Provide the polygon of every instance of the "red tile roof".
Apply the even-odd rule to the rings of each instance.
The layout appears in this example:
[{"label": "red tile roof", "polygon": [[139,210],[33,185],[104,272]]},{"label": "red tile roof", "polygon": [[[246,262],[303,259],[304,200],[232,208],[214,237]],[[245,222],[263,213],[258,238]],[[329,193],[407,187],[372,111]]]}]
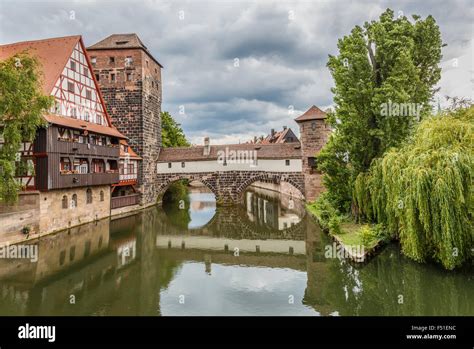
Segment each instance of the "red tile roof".
[{"label": "red tile roof", "polygon": [[93,123],[87,122],[83,120],[66,117],[54,114],[47,114],[43,116],[49,123],[61,126],[75,128],[75,129],[86,130],[90,132],[116,137],[124,139],[126,137],[119,132],[115,127],[111,127],[100,125]]},{"label": "red tile roof", "polygon": [[326,113],[314,105],[308,109],[305,113],[295,119],[296,122],[299,122],[311,120],[317,120],[326,119]]},{"label": "red tile roof", "polygon": [[[0,45],[0,60],[4,60],[16,54],[24,52],[36,57],[40,63],[43,76],[41,81],[44,94],[50,95],[56,82],[63,71],[74,49],[78,42],[80,43],[87,59],[88,57],[80,35],[62,37],[31,41],[27,41],[3,45]],[[112,126],[99,86],[97,84],[97,91],[104,110],[105,115],[111,127],[91,123],[81,120],[51,114],[45,115],[45,119],[50,123],[56,124],[89,131],[121,138],[127,138]],[[92,77],[95,82],[95,76]]]},{"label": "red tile roof", "polygon": [[75,36],[71,36],[32,41],[27,41],[4,45],[0,45],[0,60],[4,60],[16,54],[25,52],[36,57],[42,66],[43,78],[42,85],[44,93],[49,95],[68,61],[68,60],[72,53],[75,46],[81,37],[77,35]]},{"label": "red tile roof", "polygon": [[[141,160],[142,158],[135,153],[135,152],[125,139],[121,139],[123,140],[120,140],[121,147],[120,148],[120,157],[123,158],[124,158],[128,155],[130,159],[134,159]],[[128,146],[128,153],[125,153],[122,148],[122,146]]]},{"label": "red tile roof", "polygon": [[219,152],[232,151],[256,151],[257,159],[284,159],[301,158],[301,147],[299,143],[286,143],[265,145],[259,144],[252,144],[246,143],[244,144],[214,145],[211,146],[209,155],[204,155],[204,146],[181,147],[173,148],[165,148],[161,149],[158,160],[158,162],[191,161],[214,160],[218,159]]}]

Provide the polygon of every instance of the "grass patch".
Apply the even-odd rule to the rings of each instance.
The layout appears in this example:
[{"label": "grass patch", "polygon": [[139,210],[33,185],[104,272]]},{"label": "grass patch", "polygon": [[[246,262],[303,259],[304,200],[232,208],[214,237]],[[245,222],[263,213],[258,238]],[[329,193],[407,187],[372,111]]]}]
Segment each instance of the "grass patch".
[{"label": "grass patch", "polygon": [[369,252],[381,243],[389,240],[391,238],[384,232],[386,231],[382,225],[373,225],[356,223],[349,217],[341,215],[330,203],[323,193],[315,202],[306,205],[306,210],[317,219],[320,225],[329,235],[334,237],[345,246],[364,246],[364,251]]}]

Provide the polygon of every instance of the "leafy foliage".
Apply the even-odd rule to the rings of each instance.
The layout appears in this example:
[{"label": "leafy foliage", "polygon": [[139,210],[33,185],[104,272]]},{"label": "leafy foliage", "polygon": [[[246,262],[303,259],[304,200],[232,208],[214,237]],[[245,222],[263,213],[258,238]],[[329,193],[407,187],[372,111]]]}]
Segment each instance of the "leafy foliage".
[{"label": "leafy foliage", "polygon": [[430,259],[440,262],[446,269],[453,269],[470,258],[474,240],[473,231],[474,193],[473,181],[474,177],[474,106],[425,119],[418,127],[413,137],[398,149],[392,149],[382,158],[375,161],[367,173],[361,173],[357,179],[355,199],[362,212],[366,217],[386,224],[389,229],[398,233],[403,252],[413,259],[420,262]]},{"label": "leafy foliage", "polygon": [[[329,56],[328,66],[336,84],[333,90],[336,109],[329,116],[328,120],[335,132],[318,157],[319,168],[325,173],[324,182],[330,193],[330,199],[342,212],[347,212],[351,206],[351,200],[353,184],[359,173],[367,171],[373,160],[383,155],[387,149],[397,146],[411,134],[414,125],[429,114],[431,108],[429,103],[435,90],[434,86],[440,79],[441,39],[440,31],[433,17],[429,16],[424,20],[417,16],[413,16],[414,22],[404,17],[395,18],[392,10],[388,9],[381,15],[379,20],[365,23],[363,27],[357,26],[346,36],[338,41],[339,56]],[[387,113],[387,108],[393,104],[397,109],[401,105],[415,106],[409,113],[401,114]]]},{"label": "leafy foliage", "polygon": [[162,141],[163,147],[173,147],[188,146],[190,145],[186,138],[182,129],[180,126],[172,117],[168,112],[161,112],[162,128]]},{"label": "leafy foliage", "polygon": [[15,174],[17,170],[16,157],[22,141],[33,142],[37,129],[45,124],[42,116],[51,106],[54,100],[52,96],[46,96],[41,93],[40,68],[38,61],[34,58],[22,53],[0,62],[0,131],[3,135],[4,142],[0,149],[0,203],[14,203],[17,199],[18,192],[21,188],[15,178]]}]

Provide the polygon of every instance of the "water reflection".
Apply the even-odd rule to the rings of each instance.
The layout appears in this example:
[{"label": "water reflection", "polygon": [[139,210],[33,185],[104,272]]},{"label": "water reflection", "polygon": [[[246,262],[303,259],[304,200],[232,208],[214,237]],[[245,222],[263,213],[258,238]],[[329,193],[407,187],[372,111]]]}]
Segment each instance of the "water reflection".
[{"label": "water reflection", "polygon": [[[250,190],[244,205],[236,207],[217,208],[208,221],[182,227],[176,222],[177,216],[170,215],[160,208],[153,208],[125,218],[86,225],[37,240],[40,258],[37,263],[19,260],[0,260],[0,314],[7,315],[472,315],[474,311],[474,300],[472,296],[474,277],[472,268],[454,272],[446,272],[436,267],[414,263],[401,255],[397,246],[390,246],[365,266],[356,267],[344,261],[324,258],[325,245],[332,244],[311,218],[275,194]],[[189,209],[204,207],[194,202],[197,196],[190,195]],[[300,219],[292,224],[283,225],[293,213]],[[403,295],[404,303],[398,304],[398,295]]]}]

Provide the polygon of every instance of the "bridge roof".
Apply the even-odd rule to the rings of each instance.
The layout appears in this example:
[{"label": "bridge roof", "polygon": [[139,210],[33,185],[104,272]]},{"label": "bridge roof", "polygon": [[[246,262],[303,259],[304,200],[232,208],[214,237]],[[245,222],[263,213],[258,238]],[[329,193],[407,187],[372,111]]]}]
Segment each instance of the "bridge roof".
[{"label": "bridge roof", "polygon": [[209,155],[204,155],[204,146],[181,147],[173,148],[162,148],[157,162],[192,161],[217,160],[220,154],[228,154],[232,151],[257,151],[256,155],[258,159],[283,159],[302,158],[301,145],[297,143],[267,144],[269,145],[257,144],[244,144],[214,145],[211,145]]}]

